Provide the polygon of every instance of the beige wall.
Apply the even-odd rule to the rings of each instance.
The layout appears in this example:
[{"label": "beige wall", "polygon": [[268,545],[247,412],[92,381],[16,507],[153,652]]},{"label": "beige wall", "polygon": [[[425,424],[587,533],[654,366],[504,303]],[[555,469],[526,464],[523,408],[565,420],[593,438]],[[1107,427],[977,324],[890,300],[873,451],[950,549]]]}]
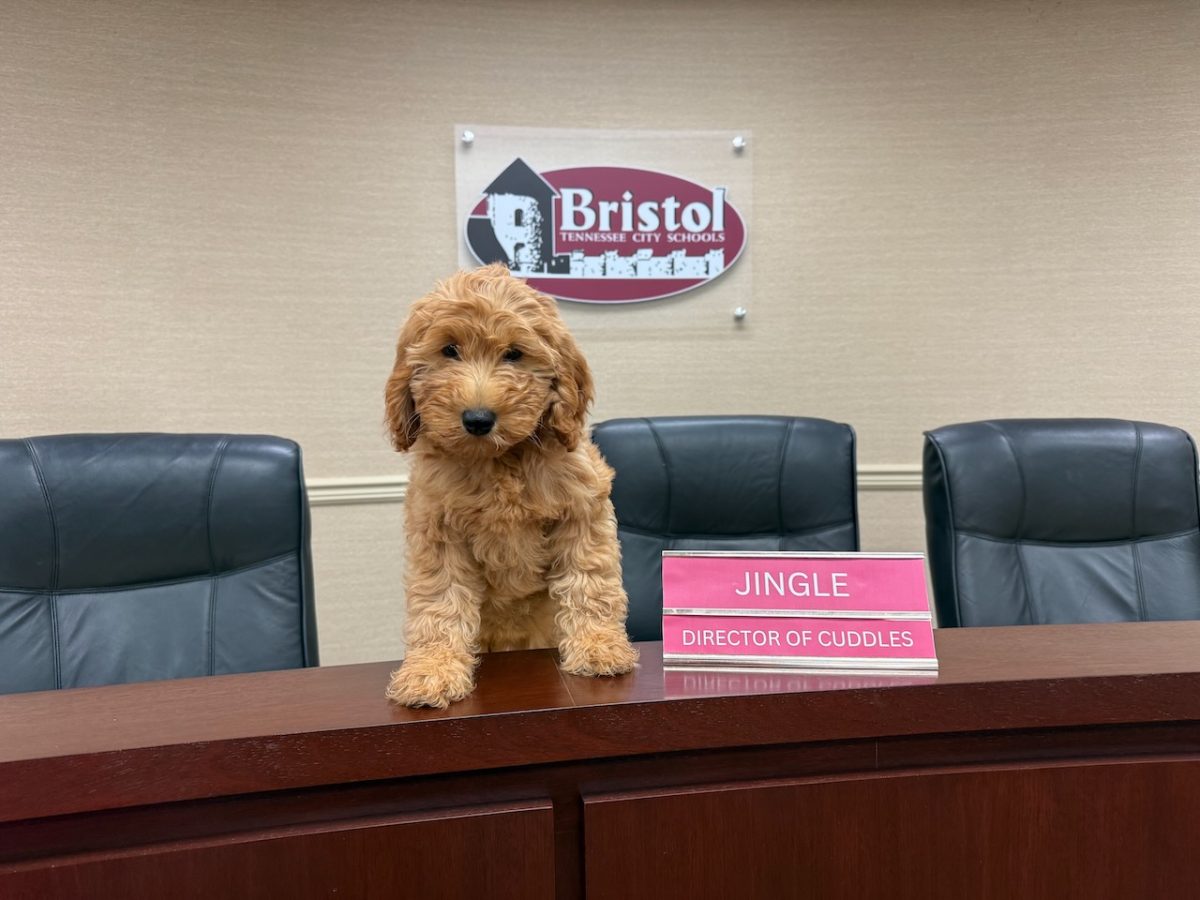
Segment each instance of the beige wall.
[{"label": "beige wall", "polygon": [[[452,123],[462,121],[573,127],[696,129],[749,128],[753,134],[752,296],[745,330],[638,334],[639,308],[609,311],[621,328],[588,327],[586,344],[600,383],[596,416],[743,411],[819,415],[853,423],[875,483],[903,489],[865,491],[860,505],[866,547],[921,549],[922,525],[914,472],[923,428],[986,415],[1131,415],[1200,430],[1195,372],[1200,368],[1200,5],[1190,2],[631,2],[380,3],[50,2],[4,3],[0,48],[0,435],[132,429],[266,431],[298,438],[313,479],[371,478],[404,472],[382,438],[379,397],[405,304],[456,264]],[[399,655],[401,504],[346,504],[344,491],[313,511],[324,661],[334,663]]]}]

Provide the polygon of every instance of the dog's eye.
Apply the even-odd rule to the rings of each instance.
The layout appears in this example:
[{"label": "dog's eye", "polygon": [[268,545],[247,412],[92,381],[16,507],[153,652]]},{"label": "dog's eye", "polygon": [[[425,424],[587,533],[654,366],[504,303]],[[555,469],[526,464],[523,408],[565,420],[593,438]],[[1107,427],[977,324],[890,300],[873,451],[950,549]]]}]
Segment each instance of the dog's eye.
[{"label": "dog's eye", "polygon": [[457,345],[449,344],[442,348],[442,352],[443,356],[452,359],[459,359],[459,350]]},{"label": "dog's eye", "polygon": [[524,354],[519,348],[513,347],[507,350],[503,355],[503,359],[508,362],[515,362],[520,360]]}]

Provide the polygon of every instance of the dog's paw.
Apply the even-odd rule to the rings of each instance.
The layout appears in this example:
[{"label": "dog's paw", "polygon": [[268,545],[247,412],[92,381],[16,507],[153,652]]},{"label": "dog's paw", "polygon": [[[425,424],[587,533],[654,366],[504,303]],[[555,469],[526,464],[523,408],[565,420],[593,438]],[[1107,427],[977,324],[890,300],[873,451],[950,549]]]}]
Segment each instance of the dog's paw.
[{"label": "dog's paw", "polygon": [[451,703],[463,699],[474,689],[473,664],[451,656],[443,655],[430,656],[414,654],[406,658],[399,669],[392,673],[386,695],[389,699],[407,706],[445,708]]},{"label": "dog's paw", "polygon": [[623,630],[619,632],[593,632],[563,641],[560,645],[561,667],[566,673],[584,676],[610,676],[623,674],[632,671],[637,663],[638,655]]}]

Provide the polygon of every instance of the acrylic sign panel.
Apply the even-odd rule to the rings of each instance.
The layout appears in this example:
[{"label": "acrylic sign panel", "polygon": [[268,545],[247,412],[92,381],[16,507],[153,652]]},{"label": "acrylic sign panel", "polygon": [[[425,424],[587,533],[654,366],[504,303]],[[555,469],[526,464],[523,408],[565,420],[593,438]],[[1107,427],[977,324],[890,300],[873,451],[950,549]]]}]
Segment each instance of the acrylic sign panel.
[{"label": "acrylic sign panel", "polygon": [[879,670],[936,670],[936,654],[926,588],[923,556],[916,554],[842,554],[666,552],[663,556],[663,650],[665,663],[771,666]]},{"label": "acrylic sign panel", "polygon": [[664,660],[743,664],[752,660],[766,665],[874,669],[880,668],[919,669],[936,667],[936,656],[930,622],[787,617],[684,616],[663,615]]},{"label": "acrylic sign panel", "polygon": [[824,614],[845,617],[930,618],[922,556],[918,555],[820,554],[676,554],[669,551],[662,556],[663,608],[682,614],[708,614],[771,615]]},{"label": "acrylic sign panel", "polygon": [[[533,286],[563,300],[562,311],[572,329],[631,327],[642,332],[677,326],[684,305],[689,329],[730,330],[730,309],[750,302],[750,266],[747,259],[753,198],[753,136],[745,130],[673,131],[529,128],[467,123],[454,126],[459,265],[468,268],[497,258]],[[632,303],[645,308],[633,319],[617,312]],[[745,142],[739,150],[732,142],[739,135]],[[604,310],[602,325],[594,318]],[[655,302],[675,297],[668,305]]]}]

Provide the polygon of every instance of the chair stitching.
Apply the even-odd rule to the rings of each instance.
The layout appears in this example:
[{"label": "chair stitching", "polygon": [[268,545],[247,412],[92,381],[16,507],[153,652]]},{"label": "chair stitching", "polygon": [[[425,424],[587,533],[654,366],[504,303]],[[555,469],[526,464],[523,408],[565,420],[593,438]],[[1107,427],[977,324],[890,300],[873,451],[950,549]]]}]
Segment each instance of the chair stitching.
[{"label": "chair stitching", "polygon": [[208,657],[207,666],[209,675],[215,675],[215,629],[216,609],[217,589],[219,578],[214,575],[209,575],[208,620]]},{"label": "chair stitching", "polygon": [[226,436],[219,444],[210,470],[208,482],[206,512],[206,533],[209,558],[209,569],[210,575],[216,575],[216,565],[212,534],[212,507],[216,481],[220,464],[230,441]]},{"label": "chair stitching", "polygon": [[310,605],[315,603],[314,594],[315,588],[310,577],[311,567],[310,551],[311,535],[311,527],[309,507],[303,475],[303,451],[299,444],[293,442],[296,450],[296,478],[298,487],[299,523],[299,532],[297,536],[299,580],[301,587],[300,619],[301,651],[304,667],[314,665],[313,655],[317,658],[319,665],[319,653],[314,635],[310,631],[315,632],[315,622],[310,630],[309,614]]},{"label": "chair stitching", "polygon": [[1147,621],[1147,610],[1142,569],[1140,559],[1140,553],[1136,541],[1138,533],[1137,527],[1138,491],[1140,468],[1143,450],[1143,436],[1138,422],[1133,422],[1136,441],[1136,446],[1132,474],[1132,487],[1131,536],[1135,539],[1131,549],[1132,555],[1139,614],[1140,621]]},{"label": "chair stitching", "polygon": [[857,477],[856,444],[856,434],[853,427],[848,424],[843,424],[849,435],[849,471],[851,487],[851,512],[853,528],[853,549],[857,553],[861,548],[859,521]]},{"label": "chair stitching", "polygon": [[1025,608],[1024,612],[1030,624],[1039,624],[1033,617],[1033,607],[1032,594],[1029,585],[1027,571],[1022,551],[1023,544],[1017,541],[1014,545],[1018,566],[1021,577],[1026,599]]},{"label": "chair stitching", "polygon": [[26,438],[23,443],[29,456],[45,502],[51,527],[51,576],[49,600],[51,617],[52,645],[56,689],[62,687],[61,652],[61,643],[57,603],[57,594],[60,578],[60,544],[58,526],[47,484],[44,475],[40,459],[32,442]]},{"label": "chair stitching", "polygon": [[1021,491],[1021,507],[1018,521],[1016,539],[1016,555],[1026,597],[1025,613],[1029,621],[1033,622],[1033,597],[1029,584],[1027,571],[1021,550],[1027,505],[1027,487],[1019,457],[1010,438],[1004,430],[996,422],[986,422],[986,424],[1000,435],[1012,456],[1017,470]]},{"label": "chair stitching", "polygon": [[[206,577],[206,573],[200,572],[193,575],[158,581],[123,584],[97,588],[85,588],[60,590],[59,593],[74,595],[133,590],[194,582]],[[272,565],[292,557],[299,557],[299,550],[292,549],[264,560],[258,561],[233,569],[219,573],[215,577],[224,578]],[[8,587],[0,585],[0,591],[29,593],[32,589],[23,587]]]},{"label": "chair stitching", "polygon": [[1140,621],[1148,621],[1148,614],[1145,597],[1142,568],[1140,558],[1140,550],[1138,542],[1133,542],[1130,546],[1133,560],[1135,579],[1135,585],[1137,594],[1139,617]]},{"label": "chair stitching", "polygon": [[935,434],[929,432],[926,436],[936,452],[943,474],[943,482],[946,506],[949,524],[952,533],[949,543],[951,558],[952,594],[957,620],[955,624],[959,626],[963,625],[959,585],[958,583],[957,538],[960,533],[964,533],[957,528],[957,521],[955,516],[950,483],[950,470],[942,447]]},{"label": "chair stitching", "polygon": [[792,420],[787,426],[781,445],[777,469],[776,488],[778,530],[781,536],[786,530],[784,522],[783,505],[783,475],[787,454],[795,424]]},{"label": "chair stitching", "polygon": [[1059,547],[1083,549],[1101,547],[1113,547],[1131,544],[1150,543],[1200,533],[1200,528],[1195,527],[1171,533],[1150,535],[1131,540],[1122,538],[1108,541],[1071,542],[1067,541],[1045,541],[1025,538],[1020,540],[999,537],[962,529],[958,531],[960,535],[996,543],[1009,544],[1021,544],[1027,546]]},{"label": "chair stitching", "polygon": [[1196,505],[1196,520],[1200,524],[1200,454],[1197,453],[1197,448],[1195,442],[1190,434],[1186,432],[1181,432],[1187,440],[1192,452],[1192,483]]},{"label": "chair stitching", "polygon": [[672,487],[673,475],[671,466],[662,441],[653,421],[648,418],[643,419],[649,429],[658,449],[666,475],[666,504],[665,531],[667,535],[672,534]]},{"label": "chair stitching", "polygon": [[1137,524],[1138,500],[1138,490],[1140,478],[1140,466],[1143,450],[1143,437],[1138,422],[1132,422],[1135,433],[1135,452],[1131,477],[1131,492],[1132,496],[1131,525],[1130,533],[1132,538],[1136,539],[1138,535]]},{"label": "chair stitching", "polygon": [[230,441],[226,436],[221,441],[215,454],[209,476],[206,511],[206,531],[209,559],[208,638],[208,670],[210,675],[215,674],[215,631],[217,588],[216,563],[212,532],[212,510],[215,485],[221,461]]},{"label": "chair stitching", "polygon": [[837,520],[802,530],[794,531],[783,534],[772,532],[752,532],[733,534],[703,533],[695,532],[668,534],[622,523],[618,525],[619,530],[666,541],[687,540],[737,540],[747,538],[777,538],[781,540],[796,537],[801,537],[841,528],[853,527],[853,522],[846,520]]}]

